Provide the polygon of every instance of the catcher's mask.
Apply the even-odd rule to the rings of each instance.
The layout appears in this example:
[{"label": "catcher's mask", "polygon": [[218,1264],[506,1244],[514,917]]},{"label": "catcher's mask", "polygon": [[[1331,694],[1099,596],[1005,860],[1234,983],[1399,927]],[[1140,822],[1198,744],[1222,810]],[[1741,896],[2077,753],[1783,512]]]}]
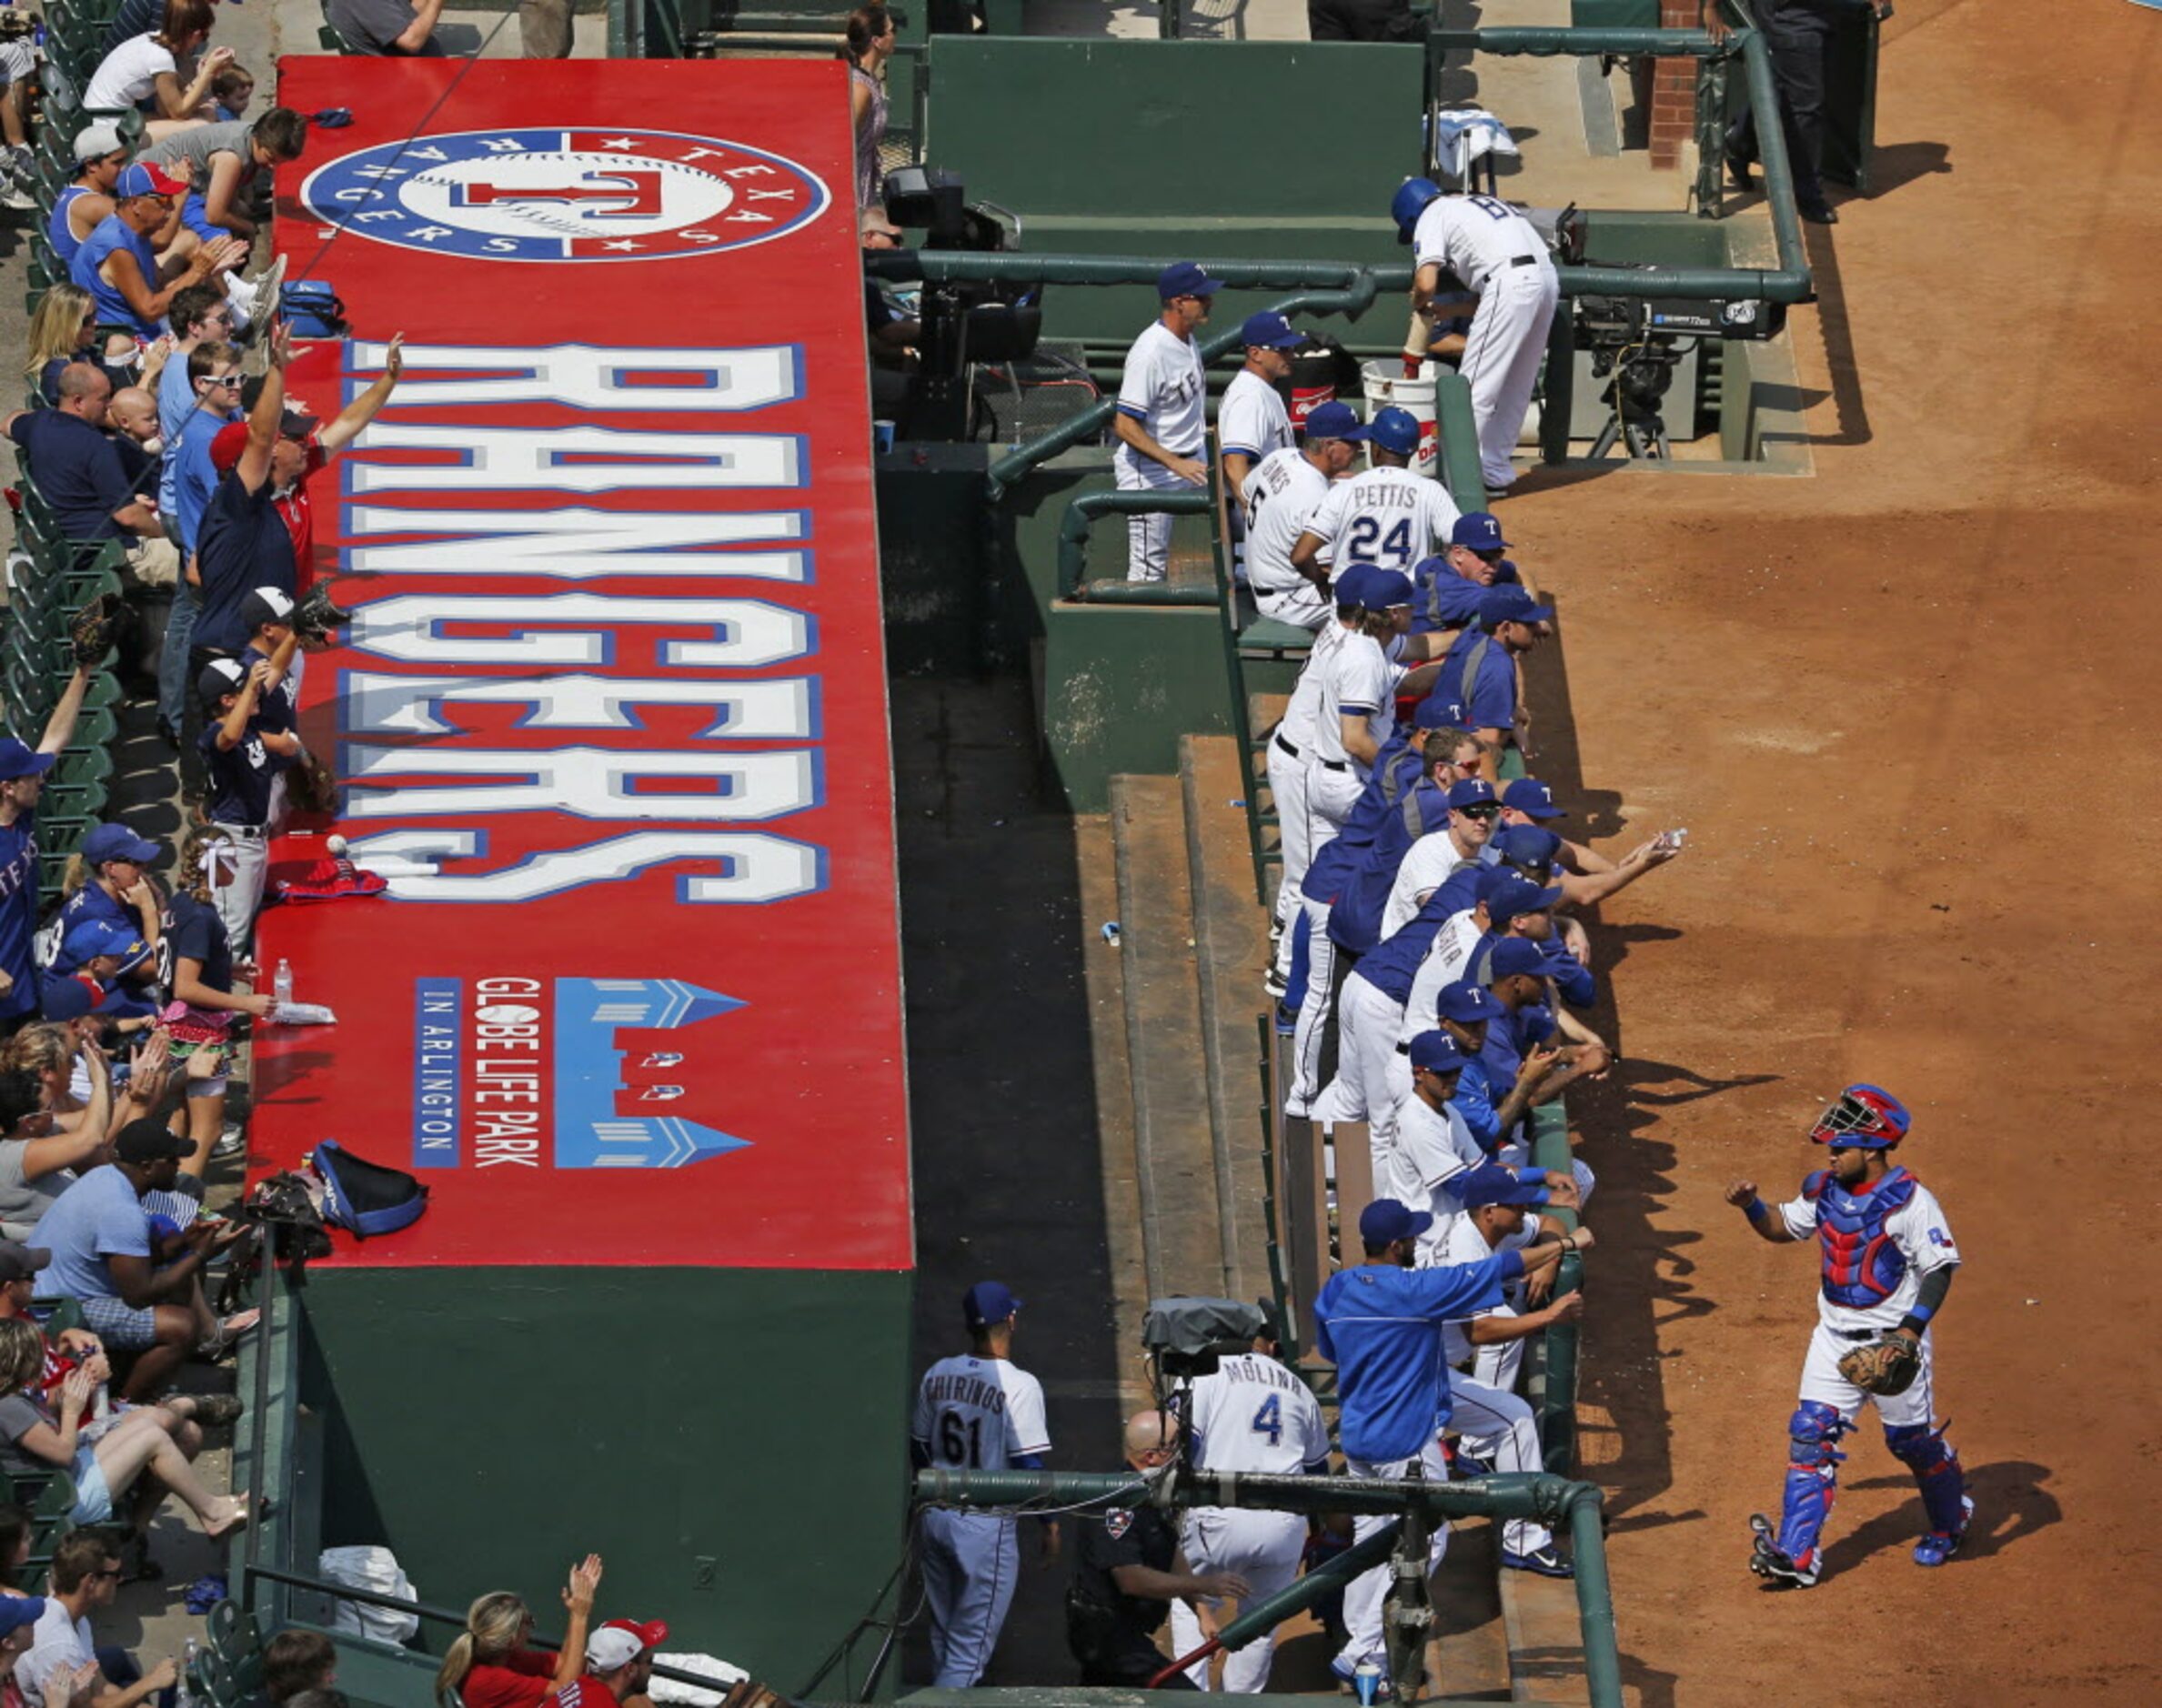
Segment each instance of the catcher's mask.
[{"label": "catcher's mask", "polygon": [[1808,1134],[1813,1142],[1852,1148],[1887,1149],[1895,1147],[1906,1136],[1912,1121],[1908,1111],[1898,1100],[1878,1086],[1857,1082],[1844,1089],[1838,1098],[1825,1109]]}]

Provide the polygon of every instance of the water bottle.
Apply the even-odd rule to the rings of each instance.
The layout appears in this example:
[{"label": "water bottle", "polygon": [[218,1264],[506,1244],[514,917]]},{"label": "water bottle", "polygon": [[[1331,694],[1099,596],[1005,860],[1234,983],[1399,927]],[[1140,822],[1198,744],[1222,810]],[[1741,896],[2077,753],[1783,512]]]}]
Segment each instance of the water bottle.
[{"label": "water bottle", "polygon": [[1363,1708],[1371,1708],[1375,1701],[1382,1673],[1379,1663],[1369,1657],[1358,1663],[1353,1673],[1357,1698]]},{"label": "water bottle", "polygon": [[197,1661],[198,1648],[197,1641],[192,1635],[186,1643],[179,1678],[174,1689],[172,1700],[175,1708],[193,1708],[196,1701],[192,1686]]},{"label": "water bottle", "polygon": [[281,1008],[292,1003],[294,992],[294,974],[288,959],[280,958],[275,970],[273,990],[277,1004]]}]

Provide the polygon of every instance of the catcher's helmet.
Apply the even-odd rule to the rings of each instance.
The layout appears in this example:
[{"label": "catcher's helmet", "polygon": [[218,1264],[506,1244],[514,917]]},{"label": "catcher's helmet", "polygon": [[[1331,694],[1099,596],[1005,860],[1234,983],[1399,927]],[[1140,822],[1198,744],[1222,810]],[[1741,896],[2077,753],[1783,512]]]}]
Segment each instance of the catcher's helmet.
[{"label": "catcher's helmet", "polygon": [[1908,1111],[1899,1100],[1879,1086],[1857,1082],[1845,1088],[1837,1099],[1822,1113],[1808,1135],[1814,1142],[1853,1148],[1889,1149],[1897,1145],[1907,1134],[1912,1121]]},{"label": "catcher's helmet", "polygon": [[1414,177],[1404,180],[1393,197],[1391,211],[1399,230],[1400,242],[1409,244],[1412,240],[1414,227],[1420,216],[1430,204],[1444,193],[1436,183],[1426,177]]}]

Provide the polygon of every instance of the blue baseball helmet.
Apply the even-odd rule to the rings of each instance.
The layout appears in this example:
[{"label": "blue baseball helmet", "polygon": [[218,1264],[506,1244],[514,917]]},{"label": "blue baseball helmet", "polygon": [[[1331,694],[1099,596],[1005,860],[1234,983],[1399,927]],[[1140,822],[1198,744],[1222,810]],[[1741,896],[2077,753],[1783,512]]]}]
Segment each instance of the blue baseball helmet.
[{"label": "blue baseball helmet", "polygon": [[1419,423],[1411,411],[1391,405],[1377,411],[1368,427],[1368,437],[1372,444],[1391,454],[1409,457],[1417,451],[1421,436]]},{"label": "blue baseball helmet", "polygon": [[1418,218],[1427,206],[1444,194],[1439,185],[1426,177],[1413,177],[1404,181],[1394,194],[1391,206],[1391,213],[1398,227],[1400,243],[1410,244]]},{"label": "blue baseball helmet", "polygon": [[1897,1099],[1879,1086],[1865,1083],[1849,1084],[1819,1118],[1808,1135],[1814,1142],[1849,1148],[1890,1149],[1900,1143],[1911,1128],[1910,1113]]}]

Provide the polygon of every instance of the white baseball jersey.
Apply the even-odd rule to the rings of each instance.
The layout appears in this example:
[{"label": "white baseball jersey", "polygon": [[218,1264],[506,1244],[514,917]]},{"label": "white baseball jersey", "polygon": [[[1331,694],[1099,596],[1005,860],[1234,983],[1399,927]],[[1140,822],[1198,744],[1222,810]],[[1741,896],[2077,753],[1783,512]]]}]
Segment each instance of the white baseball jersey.
[{"label": "white baseball jersey", "polygon": [[1239,454],[1258,461],[1279,450],[1293,447],[1295,441],[1288,409],[1274,384],[1249,369],[1242,367],[1228,385],[1220,406],[1217,418],[1219,452],[1223,455]]},{"label": "white baseball jersey", "polygon": [[[1204,454],[1206,376],[1197,347],[1157,321],[1142,332],[1128,351],[1117,401],[1118,412],[1139,421],[1151,438],[1166,451],[1198,459]],[[1161,467],[1121,441],[1113,460],[1138,472],[1141,464],[1154,470]]]},{"label": "white baseball jersey", "polygon": [[1305,1382],[1276,1359],[1252,1352],[1222,1358],[1217,1371],[1196,1380],[1192,1390],[1190,1421],[1197,1438],[1197,1463],[1203,1469],[1291,1474],[1328,1461],[1331,1442],[1319,1403]]},{"label": "white baseball jersey", "polygon": [[1284,739],[1299,749],[1302,759],[1315,741],[1316,722],[1322,700],[1322,682],[1329,658],[1350,633],[1333,616],[1314,634],[1314,638],[1278,728]]},{"label": "white baseball jersey", "polygon": [[[1446,1184],[1486,1160],[1462,1118],[1451,1108],[1434,1110],[1415,1091],[1404,1097],[1396,1108],[1392,1182],[1387,1193],[1405,1204],[1432,1212],[1435,1223],[1418,1242],[1420,1265],[1450,1261],[1444,1255],[1448,1232],[1464,1212]],[[1383,1183],[1376,1181],[1376,1193],[1383,1192]]]},{"label": "white baseball jersey", "polygon": [[910,1434],[926,1447],[930,1465],[937,1468],[1007,1470],[1018,1455],[1045,1454],[1050,1448],[1042,1392],[1037,1380],[1008,1361],[957,1354],[939,1361],[926,1373],[919,1386]]},{"label": "white baseball jersey", "polygon": [[[1249,518],[1245,551],[1248,583],[1257,591],[1274,591],[1311,585],[1290,563],[1292,548],[1331,492],[1330,479],[1297,448],[1280,448],[1267,455],[1249,473],[1240,492]],[[1316,633],[1317,646],[1322,633],[1342,627],[1332,621]]]},{"label": "white baseball jersey", "polygon": [[[1481,1261],[1498,1251],[1519,1249],[1534,1241],[1539,1236],[1543,1223],[1537,1214],[1526,1211],[1523,1229],[1491,1248],[1469,1213],[1460,1214],[1453,1223],[1440,1261],[1444,1265],[1458,1265]],[[1476,1351],[1461,1324],[1453,1321],[1443,1324],[1444,1361],[1454,1366],[1473,1359]],[[1470,1312],[1467,1321],[1496,1312],[1488,1310]],[[1503,1314],[1517,1314],[1503,1306]]]},{"label": "white baseball jersey", "polygon": [[1405,1022],[1402,1041],[1408,1043],[1417,1033],[1434,1029],[1436,1006],[1441,990],[1463,977],[1474,947],[1484,934],[1476,923],[1473,909],[1463,909],[1446,919],[1435,934],[1415,975],[1405,1005]]},{"label": "white baseball jersey", "polygon": [[[1898,1285],[1879,1304],[1865,1309],[1834,1304],[1818,1291],[1820,1321],[1835,1331],[1849,1331],[1896,1327],[1911,1310],[1918,1295],[1922,1277],[1938,1268],[1958,1265],[1960,1258],[1944,1212],[1935,1195],[1916,1181],[1907,1201],[1884,1220],[1883,1230],[1906,1260],[1905,1272]],[[1778,1213],[1787,1232],[1796,1240],[1817,1245],[1817,1204],[1805,1194],[1778,1205]]]},{"label": "white baseball jersey", "polygon": [[1473,862],[1477,857],[1463,854],[1444,829],[1419,838],[1407,851],[1400,867],[1384,909],[1382,935],[1387,938],[1413,918],[1434,889],[1462,865]]},{"label": "white baseball jersey", "polygon": [[1483,194],[1437,197],[1421,215],[1413,230],[1414,266],[1437,263],[1477,293],[1484,293],[1490,275],[1522,256],[1546,257],[1546,243],[1530,221],[1507,203]]},{"label": "white baseball jersey", "polygon": [[1333,565],[1365,563],[1409,573],[1414,564],[1434,554],[1450,536],[1460,512],[1438,481],[1397,466],[1373,467],[1334,486],[1307,528],[1323,543],[1322,556]]},{"label": "white baseball jersey", "polygon": [[1349,629],[1320,667],[1321,702],[1315,712],[1312,750],[1322,763],[1348,764],[1359,775],[1364,777],[1367,768],[1353,759],[1342,744],[1342,718],[1365,716],[1377,743],[1386,741],[1393,723],[1393,692],[1400,672],[1390,661],[1381,644],[1363,633]]}]

